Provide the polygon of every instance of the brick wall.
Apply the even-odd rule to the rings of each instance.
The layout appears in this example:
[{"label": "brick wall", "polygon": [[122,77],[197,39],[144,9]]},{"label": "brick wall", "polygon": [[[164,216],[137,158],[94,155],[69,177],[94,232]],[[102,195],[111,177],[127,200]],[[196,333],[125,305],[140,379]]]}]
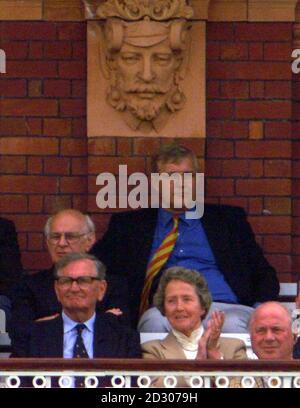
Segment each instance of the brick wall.
[{"label": "brick wall", "polygon": [[47,215],[59,207],[72,206],[84,210],[86,206],[87,183],[86,178],[87,167],[86,126],[86,35],[84,23],[17,22],[0,22],[0,48],[6,52],[7,60],[7,75],[0,75],[0,174],[0,211],[2,215],[15,221],[19,234],[19,240],[23,254],[23,263],[26,269],[36,269],[49,266],[49,258],[45,254],[41,232]]},{"label": "brick wall", "polygon": [[207,102],[208,106],[206,167],[207,173],[207,194],[210,201],[240,205],[245,208],[256,234],[257,241],[261,244],[269,260],[279,272],[281,280],[290,281],[292,272],[291,247],[292,217],[291,200],[292,154],[291,150],[292,74],[290,66],[290,58],[292,47],[292,24],[282,23],[209,23],[207,29],[208,46],[207,51],[208,62],[207,79]]},{"label": "brick wall", "polygon": [[[139,138],[86,138],[85,98],[86,86],[85,23],[0,22],[0,46],[8,55],[7,75],[0,75],[0,154],[0,213],[14,219],[18,229],[25,267],[32,270],[47,265],[48,259],[44,255],[41,230],[47,215],[59,207],[70,206],[89,211],[94,215],[100,235],[104,232],[108,221],[108,214],[100,212],[95,206],[96,176],[101,171],[117,172],[119,164],[129,164],[129,171],[143,171],[149,167],[151,153],[167,139]],[[293,212],[300,217],[297,185],[292,183],[292,163],[296,172],[297,156],[291,152],[292,79],[290,67],[290,57],[292,46],[292,23],[207,23],[207,134],[206,147],[207,201],[241,205],[248,213],[258,241],[263,247],[268,258],[279,271],[280,279],[288,281],[292,278],[292,251],[291,232],[299,233],[292,243],[295,252],[299,242],[300,230],[293,221]],[[192,147],[201,156],[204,148],[203,141],[188,139],[183,142]],[[294,200],[292,211],[292,187]]]},{"label": "brick wall", "polygon": [[292,257],[293,261],[292,266],[293,275],[300,280],[300,114],[300,74],[296,74],[293,79],[293,103],[292,144],[292,172],[293,176],[292,197],[292,213],[293,217],[292,234]]}]

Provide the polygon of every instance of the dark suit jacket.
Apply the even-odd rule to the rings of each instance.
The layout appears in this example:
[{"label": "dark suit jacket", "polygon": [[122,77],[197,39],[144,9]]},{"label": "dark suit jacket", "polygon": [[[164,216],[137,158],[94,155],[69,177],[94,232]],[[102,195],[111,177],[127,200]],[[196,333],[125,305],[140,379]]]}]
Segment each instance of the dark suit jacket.
[{"label": "dark suit jacket", "polygon": [[[101,312],[96,315],[93,347],[94,351],[94,358],[137,358],[141,357],[141,352],[139,334],[127,326],[120,324],[116,316]],[[11,357],[15,357],[58,358],[63,357],[63,323],[61,315],[58,317],[48,321],[32,322],[30,329],[30,336],[27,343],[24,348],[17,353],[13,352]]]},{"label": "dark suit jacket", "polygon": [[[228,206],[206,205],[203,217],[201,221],[220,270],[235,293],[240,304],[249,305],[259,302],[276,299],[279,292],[279,285],[274,268],[268,263],[256,241],[243,209],[236,207]],[[143,286],[146,269],[150,254],[157,221],[158,209],[147,209],[131,212],[120,213],[113,215],[108,230],[101,241],[95,244],[91,252],[97,256],[107,265],[109,274],[115,274],[127,277],[130,290],[129,299],[129,305],[133,325],[137,323],[140,298]]]},{"label": "dark suit jacket", "polygon": [[293,353],[293,358],[296,359],[300,359],[300,338],[299,336],[294,346]]},{"label": "dark suit jacket", "polygon": [[[61,306],[57,299],[54,288],[54,279],[53,268],[47,270],[43,270],[35,274],[24,276],[20,283],[13,288],[12,295],[12,317],[8,327],[9,336],[10,336],[13,350],[18,354],[23,348],[27,341],[29,331],[30,323],[37,319],[52,315],[61,312]],[[108,288],[102,302],[97,305],[97,310],[104,311],[114,307],[118,307],[122,310],[124,314],[121,319],[124,323],[128,319],[127,296],[127,290],[125,278],[112,276],[108,280]]]},{"label": "dark suit jacket", "polygon": [[20,279],[22,272],[22,268],[20,255],[16,231],[13,222],[4,218],[0,218],[0,294],[3,295],[10,296],[10,290],[13,284],[14,284]]},{"label": "dark suit jacket", "polygon": [[[140,339],[138,333],[128,327],[119,323],[118,318],[114,315],[100,312],[96,315],[93,345],[94,358],[137,358],[141,357]],[[63,358],[63,321],[61,315],[58,317],[49,321],[32,322],[30,328],[30,334],[23,346],[24,347],[17,352],[13,349],[11,357],[56,358]],[[22,387],[32,387],[32,383],[30,378],[22,378]],[[101,379],[101,386],[111,386],[107,378],[104,382]],[[58,387],[57,378],[52,379],[52,387]]]}]

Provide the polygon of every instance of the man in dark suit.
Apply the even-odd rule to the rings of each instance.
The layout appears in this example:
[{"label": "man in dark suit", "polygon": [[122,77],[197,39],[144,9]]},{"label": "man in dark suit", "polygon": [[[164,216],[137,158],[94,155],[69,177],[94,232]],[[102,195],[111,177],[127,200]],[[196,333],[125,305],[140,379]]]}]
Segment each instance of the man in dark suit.
[{"label": "man in dark suit", "polygon": [[[293,351],[293,357],[296,359],[300,359],[300,310],[300,294],[299,292],[295,300],[295,308],[296,308],[293,312],[293,331],[296,335],[296,340]],[[298,285],[299,287],[299,283],[298,281]]]},{"label": "man in dark suit", "polygon": [[12,357],[53,357],[76,358],[76,343],[78,339],[77,325],[84,325],[80,334],[85,350],[86,358],[105,357],[115,358],[140,357],[140,343],[138,333],[124,325],[119,323],[117,316],[110,313],[96,312],[96,303],[103,298],[106,291],[107,285],[105,278],[105,266],[92,255],[77,253],[71,253],[66,255],[57,262],[55,270],[55,291],[58,299],[62,306],[62,311],[58,316],[31,323],[29,340],[23,349],[13,350]]},{"label": "man in dark suit", "polygon": [[21,259],[15,227],[12,221],[0,217],[0,309],[4,310],[7,320],[9,320],[11,312],[10,292],[13,285],[21,278],[22,270]]},{"label": "man in dark suit", "polygon": [[[270,301],[258,306],[252,314],[249,323],[249,329],[252,349],[259,360],[265,360],[276,361],[280,360],[291,361],[293,358],[293,349],[296,339],[296,335],[293,331],[291,313],[285,305],[278,302]],[[253,377],[253,386],[260,388],[267,388],[276,386],[279,381],[281,384],[281,388],[294,388],[293,377],[288,377],[284,379],[264,376],[265,377]],[[285,382],[283,386],[283,381]]]},{"label": "man in dark suit", "polygon": [[251,316],[249,324],[249,330],[251,338],[251,343],[253,351],[259,359],[266,360],[293,360],[293,347],[295,343],[296,337],[292,330],[292,321],[290,311],[282,304],[278,302],[270,301],[258,306]]},{"label": "man in dark suit", "polygon": [[294,346],[293,353],[293,357],[296,359],[300,359],[300,337],[298,337]]},{"label": "man in dark suit", "polygon": [[[248,320],[252,311],[251,307],[260,302],[276,299],[279,291],[279,285],[274,268],[267,261],[257,243],[243,209],[229,206],[205,205],[203,218],[199,219],[187,219],[188,210],[185,206],[176,209],[174,194],[172,190],[169,208],[147,209],[113,215],[108,230],[101,241],[97,242],[91,251],[104,262],[108,269],[108,274],[127,277],[130,290],[129,304],[132,323],[135,327],[138,321],[140,304],[148,265],[166,236],[172,229],[172,220],[175,216],[179,218],[179,234],[171,254],[153,280],[149,298],[150,304],[162,272],[165,268],[176,265],[198,270],[203,274],[206,279],[214,301],[212,310],[216,307],[226,312],[224,331],[246,332]],[[194,175],[198,170],[197,159],[192,151],[180,145],[166,145],[154,159],[154,172],[170,174],[177,173],[183,174],[190,173]],[[156,309],[151,308],[142,316],[139,326],[140,331],[166,331],[166,322]]]},{"label": "man in dark suit", "polygon": [[[96,312],[96,303],[104,297],[107,286],[105,278],[105,266],[92,255],[77,253],[69,253],[59,260],[55,269],[55,291],[58,299],[62,306],[62,311],[59,316],[31,323],[28,340],[23,349],[13,350],[12,357],[25,357],[44,358],[48,357],[67,358],[141,358],[140,341],[138,333],[120,323],[117,317],[110,313]],[[85,387],[84,377],[72,377],[70,385],[76,387]],[[52,386],[57,386],[57,378],[52,381]]]},{"label": "man in dark suit", "polygon": [[[9,333],[14,349],[23,348],[23,343],[26,343],[29,332],[30,323],[34,321],[58,314],[61,310],[61,306],[57,299],[54,287],[54,265],[50,269],[44,270],[34,274],[24,276],[20,283],[14,287],[12,294],[12,299],[13,303],[11,324],[9,326]],[[74,209],[66,209],[61,211],[49,218],[45,226],[45,234],[48,250],[53,264],[59,261],[64,255],[74,252],[88,252],[95,241],[95,227],[90,217]],[[123,292],[127,288],[124,282],[116,282],[112,276],[108,282],[108,288],[102,301],[98,303],[97,309],[105,311],[114,308],[118,308],[126,312],[126,307]],[[120,313],[120,310],[112,309],[116,313]]]}]

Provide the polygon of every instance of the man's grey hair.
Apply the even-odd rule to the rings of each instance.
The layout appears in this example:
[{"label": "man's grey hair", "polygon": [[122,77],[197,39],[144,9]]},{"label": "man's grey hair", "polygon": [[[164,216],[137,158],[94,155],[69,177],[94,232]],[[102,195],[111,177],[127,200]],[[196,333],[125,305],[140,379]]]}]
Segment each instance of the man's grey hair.
[{"label": "man's grey hair", "polygon": [[196,154],[190,149],[176,142],[174,142],[169,144],[163,145],[160,149],[152,158],[152,171],[159,172],[159,164],[162,163],[164,164],[169,163],[174,163],[179,164],[183,160],[187,158],[191,159],[193,163],[195,171],[199,171],[199,163]]},{"label": "man's grey hair", "polygon": [[292,326],[292,318],[290,310],[284,305],[282,303],[275,301],[268,301],[259,305],[252,313],[248,323],[248,328],[251,333],[251,331],[252,327],[258,313],[261,309],[267,306],[273,305],[276,307],[280,308],[285,313],[287,318],[288,318],[290,327]]},{"label": "man's grey hair", "polygon": [[82,260],[88,260],[93,262],[95,269],[96,273],[96,277],[100,279],[101,280],[105,280],[106,276],[106,266],[98,259],[94,256],[89,254],[83,253],[68,253],[59,260],[55,265],[54,274],[55,278],[59,277],[62,270],[70,264],[77,261]]},{"label": "man's grey hair", "polygon": [[[82,213],[76,210],[73,210],[75,214],[76,213],[81,214],[84,219],[85,223],[86,233],[95,233],[96,227],[95,229],[95,225],[90,216],[86,214],[82,214]],[[49,217],[45,225],[44,229],[44,233],[45,237],[48,237],[51,232],[51,226],[54,218],[59,214],[64,211],[70,211],[68,210],[63,210]]]},{"label": "man's grey hair", "polygon": [[211,305],[212,301],[211,293],[209,292],[207,283],[203,276],[197,271],[178,266],[170,267],[171,268],[166,269],[161,278],[159,284],[156,294],[154,296],[153,301],[154,305],[158,308],[163,315],[165,315],[165,310],[164,306],[165,300],[165,294],[166,288],[169,283],[174,280],[181,281],[189,284],[195,287],[195,290],[198,297],[201,305],[205,311],[205,315],[201,317],[204,319],[208,312]]}]

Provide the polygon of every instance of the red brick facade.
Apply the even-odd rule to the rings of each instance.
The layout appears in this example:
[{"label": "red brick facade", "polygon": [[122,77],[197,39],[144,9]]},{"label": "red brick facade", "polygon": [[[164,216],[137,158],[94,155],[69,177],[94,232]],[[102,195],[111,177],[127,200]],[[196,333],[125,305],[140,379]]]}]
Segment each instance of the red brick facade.
[{"label": "red brick facade", "polygon": [[207,151],[206,160],[207,182],[207,196],[217,202],[241,205],[247,210],[258,241],[262,246],[268,258],[278,271],[280,279],[288,281],[292,278],[292,271],[297,272],[297,268],[293,269],[292,262],[292,232],[294,220],[292,207],[293,165],[291,132],[292,124],[292,97],[293,81],[290,63],[290,58],[292,47],[292,24],[286,23],[208,23],[207,36],[208,51],[207,90],[208,113],[207,120]]},{"label": "red brick facade", "polygon": [[[86,138],[86,23],[42,22],[0,22],[0,48],[5,50],[7,57],[7,74],[0,74],[0,211],[3,216],[14,219],[18,230],[25,268],[32,270],[47,266],[49,262],[42,241],[42,228],[48,214],[59,208],[72,206],[93,213],[100,235],[104,232],[108,219],[107,214],[102,214],[96,209],[95,196],[98,188],[95,184],[95,176],[102,171],[117,172],[119,164],[129,164],[129,171],[141,171],[149,169],[151,153],[166,139],[142,138]],[[291,73],[290,57],[293,46],[293,23],[207,23],[207,131],[205,164],[208,201],[240,205],[247,211],[258,241],[262,246],[268,258],[277,269],[281,281],[295,280],[300,264],[299,250],[300,246],[300,189],[297,180],[300,146],[296,138],[300,128],[297,120],[300,104],[300,79]],[[188,138],[185,143],[201,154],[204,141]]]},{"label": "red brick facade", "polygon": [[2,215],[14,219],[19,233],[19,240],[23,253],[23,262],[26,269],[38,269],[49,265],[49,260],[45,254],[42,231],[47,215],[58,208],[73,206],[85,211],[87,206],[87,151],[86,128],[86,28],[84,23],[17,22],[0,22],[0,48],[5,50],[7,58],[7,75],[0,75],[0,91],[1,95],[0,106],[0,189],[1,193],[0,210]]}]

